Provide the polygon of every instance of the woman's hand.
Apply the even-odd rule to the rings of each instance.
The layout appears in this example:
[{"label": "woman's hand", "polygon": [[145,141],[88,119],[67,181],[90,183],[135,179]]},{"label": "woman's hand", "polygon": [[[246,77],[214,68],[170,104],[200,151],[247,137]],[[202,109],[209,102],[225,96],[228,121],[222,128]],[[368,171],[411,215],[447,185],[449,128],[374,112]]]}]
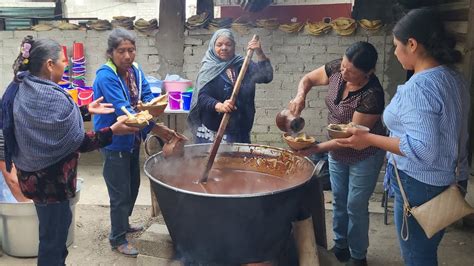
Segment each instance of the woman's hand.
[{"label": "woman's hand", "polygon": [[309,156],[315,153],[319,153],[320,151],[319,147],[317,143],[316,143],[311,146],[305,149],[297,150],[293,150],[294,153],[301,156]]},{"label": "woman's hand", "polygon": [[369,138],[371,134],[367,131],[362,129],[352,128],[348,128],[347,131],[353,134],[352,136],[348,138],[338,139],[335,140],[338,145],[342,147],[350,148],[358,150],[362,150],[365,149],[371,145],[368,138]]},{"label": "woman's hand", "polygon": [[304,108],[305,108],[305,97],[301,95],[297,95],[294,99],[290,100],[289,105],[288,103],[288,108],[293,115],[295,116],[299,116]]},{"label": "woman's hand", "polygon": [[110,127],[114,135],[123,135],[132,134],[139,131],[139,129],[135,127],[133,127],[127,126],[124,122],[129,118],[125,115],[123,115],[118,117],[117,118],[117,122],[116,122],[111,126]]},{"label": "woman's hand", "polygon": [[267,60],[267,57],[265,55],[261,46],[261,43],[259,39],[251,38],[253,39],[249,41],[247,49],[250,49],[254,51],[257,57],[258,61],[262,61]]},{"label": "woman's hand", "polygon": [[90,114],[107,114],[112,113],[116,110],[113,108],[113,104],[109,103],[100,103],[103,101],[104,97],[102,95],[101,97],[97,99],[90,103],[87,107]]},{"label": "woman's hand", "polygon": [[251,49],[252,50],[258,55],[262,55],[263,53],[263,51],[261,47],[261,41],[254,38],[251,38],[253,39],[249,41],[247,49]]},{"label": "woman's hand", "polygon": [[215,106],[215,110],[220,113],[229,113],[237,109],[232,103],[231,100],[227,100],[223,103],[217,103]]},{"label": "woman's hand", "polygon": [[176,138],[180,140],[189,140],[183,135],[178,133],[171,129],[167,127],[162,124],[157,124],[153,127],[152,132],[166,142],[170,142],[173,138]]}]

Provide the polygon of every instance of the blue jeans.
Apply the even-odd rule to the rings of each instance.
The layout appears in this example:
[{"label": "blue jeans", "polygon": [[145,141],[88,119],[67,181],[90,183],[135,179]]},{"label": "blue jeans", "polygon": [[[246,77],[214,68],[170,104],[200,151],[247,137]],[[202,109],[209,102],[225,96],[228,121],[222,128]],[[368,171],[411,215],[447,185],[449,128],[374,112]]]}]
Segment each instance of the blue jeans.
[{"label": "blue jeans", "polygon": [[[405,265],[410,266],[431,266],[438,265],[437,258],[437,250],[445,231],[441,230],[430,239],[427,238],[422,228],[412,216],[408,216],[408,228],[409,237],[407,241],[402,240],[400,233],[402,228],[403,210],[403,200],[394,170],[394,167],[391,165],[387,167],[390,177],[390,183],[395,195],[394,218],[401,250],[401,254],[403,258]],[[416,180],[400,170],[398,170],[401,182],[408,199],[410,206],[418,206],[430,200],[445,190],[449,186],[433,186]],[[465,188],[468,182],[464,181],[459,184]]]},{"label": "blue jeans", "polygon": [[117,247],[127,242],[126,237],[127,230],[129,226],[129,217],[132,213],[138,193],[140,182],[139,149],[135,149],[132,153],[128,152],[120,152],[101,149],[104,160],[103,175],[105,179],[110,200],[110,208],[111,230],[109,240],[112,247]]},{"label": "blue jeans", "polygon": [[39,222],[39,245],[37,265],[40,266],[54,266],[65,265],[65,262],[68,252],[66,245],[69,227],[72,220],[72,214],[68,200],[57,203],[37,204],[35,202],[35,206]]},{"label": "blue jeans", "polygon": [[385,151],[379,151],[378,153],[362,161],[352,164],[346,164],[336,161],[330,155],[328,159],[331,185],[333,196],[333,227],[335,246],[342,249],[349,248],[351,253],[351,257],[358,259],[362,259],[366,257],[367,249],[369,245],[368,231],[369,227],[369,220],[368,201],[374,190],[384,158]]}]

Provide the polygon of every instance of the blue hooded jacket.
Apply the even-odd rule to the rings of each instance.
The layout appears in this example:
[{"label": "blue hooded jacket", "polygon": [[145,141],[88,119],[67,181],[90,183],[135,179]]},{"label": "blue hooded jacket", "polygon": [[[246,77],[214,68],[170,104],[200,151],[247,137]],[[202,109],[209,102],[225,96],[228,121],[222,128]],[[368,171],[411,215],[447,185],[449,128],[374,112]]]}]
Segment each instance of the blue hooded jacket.
[{"label": "blue hooded jacket", "polygon": [[[124,105],[131,114],[136,113],[136,111],[131,107],[129,90],[124,79],[117,73],[117,68],[110,59],[106,64],[102,65],[97,71],[95,80],[93,85],[94,95],[94,100],[102,96],[104,97],[103,103],[112,103],[115,109],[115,113],[94,115],[93,123],[95,132],[96,131],[110,126],[117,121],[117,117],[126,114],[120,109]],[[144,74],[138,64],[134,62],[132,66],[134,71],[137,88],[139,92],[139,99],[145,103],[150,101],[154,98]],[[108,145],[105,149],[115,151],[119,151],[132,152],[134,147],[134,134],[128,134],[130,135],[113,136],[112,144]],[[141,139],[145,138],[155,124],[153,123],[149,123],[151,124],[140,131]]]}]

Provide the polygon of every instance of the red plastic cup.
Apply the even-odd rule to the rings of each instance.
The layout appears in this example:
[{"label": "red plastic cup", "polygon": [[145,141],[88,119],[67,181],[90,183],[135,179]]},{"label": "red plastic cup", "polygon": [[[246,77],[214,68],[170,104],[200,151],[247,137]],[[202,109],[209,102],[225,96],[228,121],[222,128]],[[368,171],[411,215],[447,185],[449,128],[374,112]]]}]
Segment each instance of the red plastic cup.
[{"label": "red plastic cup", "polygon": [[67,47],[66,46],[62,46],[63,53],[66,59],[66,63],[69,64],[67,52]]},{"label": "red plastic cup", "polygon": [[84,50],[83,43],[77,42],[76,41],[73,45],[73,60],[78,60],[84,57]]}]

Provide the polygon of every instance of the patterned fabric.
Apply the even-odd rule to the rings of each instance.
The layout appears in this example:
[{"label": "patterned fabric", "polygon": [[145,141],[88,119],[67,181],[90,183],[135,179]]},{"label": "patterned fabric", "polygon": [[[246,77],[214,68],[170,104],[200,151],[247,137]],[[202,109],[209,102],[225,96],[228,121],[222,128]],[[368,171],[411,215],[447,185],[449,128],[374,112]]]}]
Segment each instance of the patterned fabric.
[{"label": "patterned fabric", "polygon": [[126,80],[127,86],[129,90],[130,94],[130,104],[137,112],[137,106],[139,98],[139,92],[137,88],[136,81],[136,80],[133,69],[131,68],[129,68],[127,72],[127,76]]},{"label": "patterned fabric", "polygon": [[[383,112],[384,100],[384,94],[383,89],[378,79],[375,75],[371,76],[369,82],[363,87],[357,91],[349,92],[348,96],[343,100],[342,97],[346,83],[343,79],[340,71],[341,59],[325,64],[326,73],[329,78],[328,94],[325,100],[329,112],[328,119],[328,123],[339,124],[346,124],[352,121],[353,115],[355,111],[367,114],[380,114]],[[357,150],[349,148],[338,149],[330,152],[330,155],[337,161],[348,164],[353,164],[365,159],[375,154],[379,149],[374,147],[370,147],[363,150]],[[380,118],[371,129],[371,133],[381,135],[385,135],[385,130]]]},{"label": "patterned fabric", "polygon": [[[459,180],[466,180],[469,175],[469,169],[467,156],[468,152],[468,114],[470,106],[470,96],[465,82],[460,74],[446,66],[439,66],[414,74],[405,84],[398,87],[397,91],[384,113],[384,121],[390,131],[390,136],[400,139],[399,149],[405,156],[394,155],[398,169],[419,181],[434,186],[446,186],[455,182],[455,170],[458,154],[458,143],[461,136],[460,171]],[[386,156],[393,165],[391,153]]]},{"label": "patterned fabric", "polygon": [[18,147],[13,155],[13,161],[18,168],[28,171],[36,171],[47,167],[56,163],[62,159],[67,155],[77,150],[83,141],[84,135],[84,128],[81,114],[77,105],[69,94],[55,83],[49,80],[40,78],[30,74],[23,78],[15,97],[13,107],[14,129],[14,133]]},{"label": "patterned fabric", "polygon": [[[129,90],[130,96],[130,104],[131,106],[137,113],[140,112],[137,107],[139,99],[139,91],[137,87],[135,74],[134,73],[133,68],[129,68],[127,72],[126,82]],[[134,141],[134,148],[139,148],[139,147],[141,143],[140,132],[137,132],[133,135],[135,136]]]},{"label": "patterned fabric", "polygon": [[109,127],[97,132],[90,132],[86,133],[83,141],[79,149],[63,158],[58,162],[41,170],[35,171],[26,171],[17,167],[20,187],[23,193],[26,197],[31,199],[36,203],[49,203],[60,202],[71,198],[75,196],[76,188],[77,170],[79,155],[80,152],[88,152],[105,146],[112,142],[112,132]]}]

